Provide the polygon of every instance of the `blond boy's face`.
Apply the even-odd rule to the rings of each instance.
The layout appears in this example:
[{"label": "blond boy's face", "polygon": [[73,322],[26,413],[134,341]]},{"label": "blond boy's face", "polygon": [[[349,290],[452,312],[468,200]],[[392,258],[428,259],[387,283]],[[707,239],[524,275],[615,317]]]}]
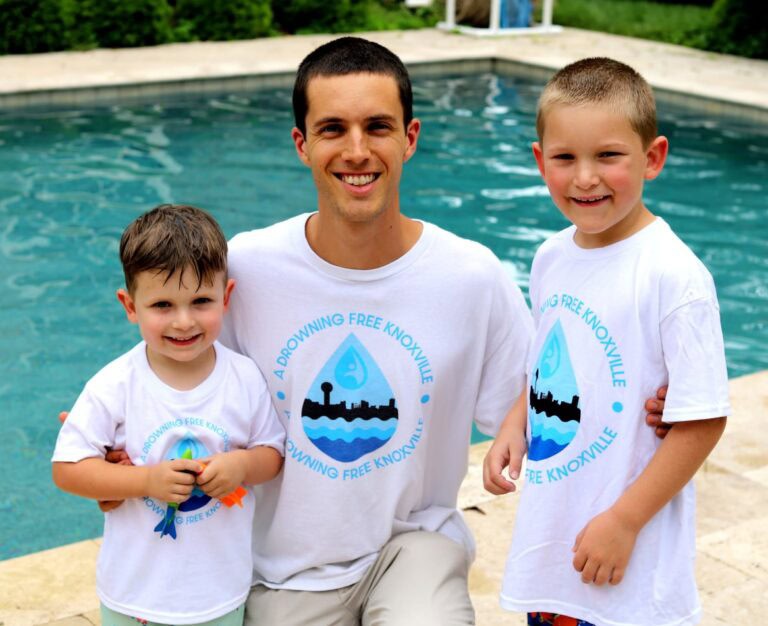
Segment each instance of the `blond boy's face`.
[{"label": "blond boy's face", "polygon": [[658,137],[646,148],[626,117],[607,106],[597,104],[569,105],[554,105],[546,116],[542,141],[533,144],[534,156],[554,202],[565,217],[578,227],[575,238],[577,244],[586,248],[602,247],[629,237],[652,221],[653,217],[643,204],[642,195],[644,181],[653,179],[660,173],[666,158],[668,143],[665,137]]},{"label": "blond boy's face", "polygon": [[118,298],[123,305],[129,320],[139,326],[140,332],[147,345],[147,356],[154,370],[156,365],[167,367],[193,367],[214,356],[212,345],[220,333],[224,314],[227,309],[234,283],[232,279],[226,280],[224,272],[215,273],[212,282],[203,281],[198,289],[195,271],[190,268],[183,271],[180,281],[178,272],[171,275],[149,271],[138,273],[132,294],[121,288],[118,292]]}]

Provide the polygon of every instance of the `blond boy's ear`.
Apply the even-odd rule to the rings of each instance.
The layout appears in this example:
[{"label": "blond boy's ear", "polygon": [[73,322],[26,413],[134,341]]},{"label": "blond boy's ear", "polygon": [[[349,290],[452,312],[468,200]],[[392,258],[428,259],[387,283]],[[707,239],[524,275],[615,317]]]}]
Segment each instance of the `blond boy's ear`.
[{"label": "blond boy's ear", "polygon": [[127,290],[121,288],[116,291],[117,298],[122,305],[130,322],[134,323],[138,323],[135,303]]},{"label": "blond boy's ear", "polygon": [[646,167],[644,176],[646,180],[653,180],[659,175],[663,168],[668,154],[669,146],[668,139],[664,136],[657,136],[646,150]]},{"label": "blond boy's ear", "polygon": [[534,156],[540,173],[543,178],[545,174],[544,162],[543,157],[543,153],[540,142],[533,142],[531,145]]}]

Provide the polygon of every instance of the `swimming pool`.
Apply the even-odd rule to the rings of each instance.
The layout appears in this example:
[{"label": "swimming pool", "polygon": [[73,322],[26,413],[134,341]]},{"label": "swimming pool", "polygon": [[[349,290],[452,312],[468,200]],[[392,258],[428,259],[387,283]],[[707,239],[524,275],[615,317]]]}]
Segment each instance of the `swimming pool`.
[{"label": "swimming pool", "polygon": [[[160,202],[187,202],[211,209],[228,235],[276,221],[315,207],[314,189],[309,172],[298,162],[288,134],[292,125],[288,89],[210,98],[86,109],[0,114],[0,258],[5,272],[1,305],[0,454],[12,477],[0,493],[0,560],[101,534],[102,518],[92,503],[58,492],[50,481],[49,459],[57,429],[57,410],[70,406],[86,380],[104,364],[131,346],[137,340],[136,328],[126,322],[113,293],[122,283],[116,248],[122,228],[139,213]],[[402,210],[489,245],[525,289],[529,264],[540,241],[566,224],[549,201],[527,145],[533,140],[533,113],[542,83],[522,78],[484,74],[415,80],[416,113],[425,124],[418,151],[404,171]],[[671,156],[662,177],[647,187],[648,205],[667,220],[713,271],[719,290],[731,376],[768,368],[768,210],[765,199],[768,170],[768,128],[736,120],[714,118],[677,107],[661,106],[661,128],[671,139]]]}]

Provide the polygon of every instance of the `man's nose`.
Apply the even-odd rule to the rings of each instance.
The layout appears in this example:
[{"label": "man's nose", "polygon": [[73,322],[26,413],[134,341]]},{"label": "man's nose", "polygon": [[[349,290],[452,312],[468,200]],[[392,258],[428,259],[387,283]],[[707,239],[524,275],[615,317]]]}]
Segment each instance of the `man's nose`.
[{"label": "man's nose", "polygon": [[370,151],[368,143],[368,138],[365,132],[360,129],[353,128],[347,133],[346,142],[342,155],[343,159],[349,161],[358,163],[367,160],[370,156]]}]

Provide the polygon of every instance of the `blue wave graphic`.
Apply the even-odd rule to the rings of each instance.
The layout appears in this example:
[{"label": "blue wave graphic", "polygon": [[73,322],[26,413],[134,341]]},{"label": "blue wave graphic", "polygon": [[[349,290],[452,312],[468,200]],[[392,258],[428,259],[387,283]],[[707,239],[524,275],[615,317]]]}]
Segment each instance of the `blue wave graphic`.
[{"label": "blue wave graphic", "polygon": [[323,437],[333,440],[341,439],[347,442],[357,439],[364,439],[375,438],[386,440],[390,438],[397,428],[398,419],[381,420],[377,419],[364,420],[360,419],[349,422],[343,419],[332,419],[325,417],[314,419],[304,416],[302,419],[304,430],[312,440]]},{"label": "blue wave graphic", "polygon": [[528,459],[534,461],[544,460],[558,453],[567,447],[569,442],[562,445],[552,440],[544,440],[539,437],[533,437],[529,446]]},{"label": "blue wave graphic", "polygon": [[549,417],[542,413],[536,413],[534,417],[530,420],[531,426],[531,434],[532,438],[538,438],[546,440],[551,440],[561,445],[567,445],[574,437],[579,427],[579,422],[573,421],[569,421],[563,422],[555,416]]},{"label": "blue wave graphic", "polygon": [[377,438],[359,439],[355,439],[350,442],[342,440],[331,440],[325,437],[320,437],[316,439],[310,437],[313,443],[322,451],[329,456],[341,462],[349,462],[354,461],[366,454],[381,447],[387,440],[382,440]]}]

